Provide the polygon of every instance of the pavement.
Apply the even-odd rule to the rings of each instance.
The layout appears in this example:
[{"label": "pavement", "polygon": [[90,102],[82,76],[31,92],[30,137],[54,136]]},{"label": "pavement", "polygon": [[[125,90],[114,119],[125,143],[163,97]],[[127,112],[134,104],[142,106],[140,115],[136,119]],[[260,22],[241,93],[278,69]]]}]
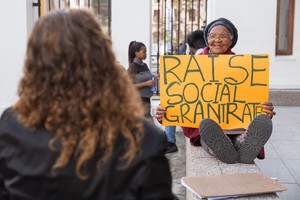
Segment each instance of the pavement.
[{"label": "pavement", "polygon": [[265,146],[266,157],[264,160],[260,160],[256,159],[255,161],[261,170],[263,174],[270,177],[277,178],[279,182],[286,186],[289,189],[280,193],[277,193],[280,199],[289,200],[300,200],[300,107],[277,106],[279,107],[275,107],[276,115],[272,118],[273,124],[273,132],[270,139]]},{"label": "pavement", "polygon": [[[275,110],[277,114],[273,118],[273,132],[270,139],[265,146],[265,150],[266,158],[263,160],[254,159],[256,163],[264,175],[274,178],[277,178],[279,182],[288,188],[289,190],[277,193],[279,199],[288,200],[300,200],[300,107],[286,106],[276,106]],[[186,200],[186,190],[180,183],[180,179],[186,175],[185,150],[185,139],[181,129],[177,126],[176,141],[179,150],[177,153],[167,154],[170,164],[173,177],[173,192],[177,195],[180,200]],[[152,114],[154,114],[156,107],[159,103],[159,99],[152,99]],[[164,127],[159,124],[156,125],[163,129]]]}]

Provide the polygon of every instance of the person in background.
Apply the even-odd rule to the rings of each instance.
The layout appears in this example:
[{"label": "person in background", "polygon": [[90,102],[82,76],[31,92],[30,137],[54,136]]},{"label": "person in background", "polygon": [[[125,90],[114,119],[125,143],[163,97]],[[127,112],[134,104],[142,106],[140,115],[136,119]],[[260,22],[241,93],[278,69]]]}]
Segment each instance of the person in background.
[{"label": "person in background", "polygon": [[190,51],[189,54],[192,55],[196,55],[200,54],[206,45],[203,34],[203,31],[201,30],[194,30],[189,36],[187,42],[189,46]]},{"label": "person in background", "polygon": [[164,154],[167,142],[164,133],[148,121],[143,119],[142,104],[138,94],[127,73],[117,62],[113,52],[110,39],[99,26],[96,16],[89,11],[81,9],[54,11],[40,18],[35,25],[28,41],[24,72],[19,88],[19,98],[13,106],[5,110],[0,119],[0,200],[36,199],[43,200],[70,199],[74,200],[91,199],[119,200],[128,199],[176,199],[171,190],[172,186],[171,174],[168,161]]},{"label": "person in background", "polygon": [[184,43],[181,43],[178,48],[178,55],[188,55],[190,51],[189,46],[187,42],[188,39],[190,34],[187,34],[185,39]]},{"label": "person in background", "polygon": [[[129,67],[127,70],[128,74],[135,86],[138,91],[143,103],[144,115],[147,119],[153,122],[153,118],[151,114],[151,96],[153,95],[153,91],[151,89],[156,86],[156,80],[157,79],[153,80],[151,71],[149,69],[146,63],[142,61],[145,60],[147,56],[147,49],[144,43],[135,41],[131,41],[129,45],[128,53]],[[158,78],[157,75],[156,78]]]},{"label": "person in background", "polygon": [[[193,55],[201,53],[205,46],[206,46],[205,41],[203,35],[203,31],[201,30],[196,30],[189,34],[188,33],[187,43],[189,47],[189,52],[181,51],[182,55]],[[173,153],[178,151],[178,148],[176,144],[176,134],[175,136],[176,130],[176,126],[165,126],[165,132],[167,137],[168,143],[168,147],[166,153]]]},{"label": "person in background", "polygon": [[[257,116],[249,125],[247,130],[243,129],[244,128],[223,131],[217,123],[210,119],[203,119],[198,128],[182,127],[184,135],[189,138],[192,146],[203,146],[203,148],[209,152],[211,152],[221,160],[226,163],[252,163],[255,158],[263,159],[265,158],[264,149],[263,147],[270,137],[272,132],[272,125],[271,118],[276,114],[272,102],[261,102],[262,106],[265,110],[266,114]],[[236,45],[238,38],[238,31],[232,22],[224,17],[213,21],[204,29],[204,38],[207,45],[199,55],[209,55],[230,54],[234,54],[231,49]],[[162,121],[162,117],[166,114],[166,109],[158,105],[155,117],[160,122]],[[226,135],[226,132],[236,133],[230,137]]]}]

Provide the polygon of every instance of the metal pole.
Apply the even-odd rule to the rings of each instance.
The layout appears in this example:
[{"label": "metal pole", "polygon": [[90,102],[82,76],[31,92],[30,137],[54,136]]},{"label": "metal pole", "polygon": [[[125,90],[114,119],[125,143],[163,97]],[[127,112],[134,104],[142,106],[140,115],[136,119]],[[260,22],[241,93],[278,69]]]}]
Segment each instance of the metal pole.
[{"label": "metal pole", "polygon": [[173,7],[174,0],[172,0],[171,3],[171,39],[170,37],[171,43],[171,52],[172,56],[174,54],[173,50],[174,52],[173,45],[173,9],[174,5]]},{"label": "metal pole", "polygon": [[198,29],[200,29],[200,13],[201,15],[200,10],[200,1],[202,0],[198,0],[198,20],[197,18]]},{"label": "metal pole", "polygon": [[109,34],[111,37],[111,0],[108,0],[108,28]]},{"label": "metal pole", "polygon": [[[160,71],[159,67],[160,67],[159,61],[160,51],[160,0],[158,0],[158,16],[157,31],[157,58],[156,56],[157,62],[157,73],[158,75]],[[159,86],[157,83],[157,87],[156,94],[159,95]]]},{"label": "metal pole", "polygon": [[177,53],[177,55],[179,50],[180,36],[180,17],[181,19],[180,12],[180,0],[178,0],[178,23],[177,21],[178,25],[177,23],[178,28],[177,33],[177,49],[178,47],[177,51],[178,49]]},{"label": "metal pole", "polygon": [[206,27],[207,23],[207,0],[205,0],[205,20],[204,27]]},{"label": "metal pole", "polygon": [[[158,16],[157,31],[157,63],[159,63],[158,60],[159,62],[160,48],[160,0],[158,0]],[[159,72],[158,69],[157,67],[157,72]]]},{"label": "metal pole", "polygon": [[50,12],[51,10],[51,0],[48,0],[49,10]]},{"label": "metal pole", "polygon": [[184,40],[186,44],[187,41],[186,40],[187,30],[186,32],[187,28],[187,0],[185,0],[185,24],[184,22],[185,26],[185,27],[184,31],[185,29],[184,34]]},{"label": "metal pole", "polygon": [[191,14],[192,19],[191,30],[191,32],[193,32],[194,18],[194,0],[192,0],[192,10],[191,8],[192,16]]},{"label": "metal pole", "polygon": [[33,2],[32,5],[34,7],[38,7],[38,17],[42,16],[41,15],[41,5],[40,0],[36,1],[38,2]]},{"label": "metal pole", "polygon": [[100,0],[98,0],[98,4],[97,11],[99,13],[97,13],[99,17],[100,20],[100,4],[101,6]]},{"label": "metal pole", "polygon": [[164,0],[164,40],[163,38],[164,42],[164,55],[166,55],[166,0]]}]

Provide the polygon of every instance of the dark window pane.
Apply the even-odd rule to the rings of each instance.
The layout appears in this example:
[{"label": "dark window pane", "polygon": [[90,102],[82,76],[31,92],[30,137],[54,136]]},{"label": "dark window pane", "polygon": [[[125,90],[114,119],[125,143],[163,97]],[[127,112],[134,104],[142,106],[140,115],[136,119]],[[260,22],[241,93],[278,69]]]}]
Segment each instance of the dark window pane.
[{"label": "dark window pane", "polygon": [[293,36],[294,16],[294,10],[295,0],[278,0],[277,3],[277,15],[276,42],[276,55],[292,55],[293,51]]},{"label": "dark window pane", "polygon": [[288,12],[289,14],[289,1],[283,0],[285,1],[280,1],[280,12],[279,29],[278,48],[281,50],[287,50],[288,46],[288,33],[289,17]]}]

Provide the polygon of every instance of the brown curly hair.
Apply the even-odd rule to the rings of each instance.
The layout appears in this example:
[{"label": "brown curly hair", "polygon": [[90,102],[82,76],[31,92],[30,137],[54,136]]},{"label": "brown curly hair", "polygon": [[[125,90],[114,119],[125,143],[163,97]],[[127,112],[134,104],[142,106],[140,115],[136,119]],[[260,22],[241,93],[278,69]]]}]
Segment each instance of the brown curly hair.
[{"label": "brown curly hair", "polygon": [[94,15],[89,11],[80,9],[55,11],[39,19],[35,25],[28,41],[24,72],[19,89],[19,99],[14,107],[18,114],[19,120],[24,123],[27,127],[36,129],[42,127],[54,133],[54,138],[48,143],[52,151],[55,143],[59,142],[59,156],[51,169],[55,170],[65,167],[74,155],[76,160],[76,173],[79,178],[84,179],[88,178],[88,174],[83,172],[85,164],[95,155],[95,151],[100,148],[102,157],[98,158],[98,168],[107,161],[112,154],[117,139],[122,136],[126,141],[125,151],[122,157],[129,165],[139,151],[143,134],[142,109],[139,97],[125,70],[116,62],[109,37],[103,33]]}]

